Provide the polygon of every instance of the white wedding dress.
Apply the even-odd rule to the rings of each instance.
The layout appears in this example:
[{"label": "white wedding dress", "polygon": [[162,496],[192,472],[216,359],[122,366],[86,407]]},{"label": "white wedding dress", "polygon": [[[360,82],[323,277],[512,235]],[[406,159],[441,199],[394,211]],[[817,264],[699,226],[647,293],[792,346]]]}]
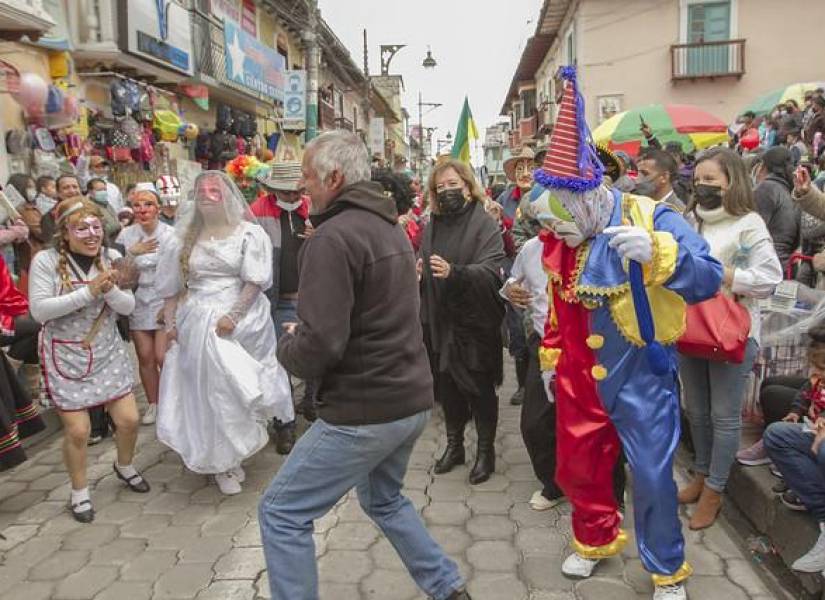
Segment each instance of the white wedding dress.
[{"label": "white wedding dress", "polygon": [[[262,228],[254,223],[241,222],[233,234],[224,239],[198,241],[192,250],[189,263],[188,288],[178,303],[176,312],[177,342],[167,351],[161,376],[157,428],[158,439],[179,453],[189,470],[205,474],[223,473],[240,465],[241,461],[263,448],[269,441],[266,424],[273,416],[287,423],[294,419],[288,375],[276,358],[277,339],[270,313],[269,301],[262,292],[272,284],[272,244]],[[175,237],[165,250],[158,266],[155,285],[162,298],[170,298],[181,291],[180,239]],[[224,339],[215,332],[217,321],[239,304],[243,305],[234,333]]]}]

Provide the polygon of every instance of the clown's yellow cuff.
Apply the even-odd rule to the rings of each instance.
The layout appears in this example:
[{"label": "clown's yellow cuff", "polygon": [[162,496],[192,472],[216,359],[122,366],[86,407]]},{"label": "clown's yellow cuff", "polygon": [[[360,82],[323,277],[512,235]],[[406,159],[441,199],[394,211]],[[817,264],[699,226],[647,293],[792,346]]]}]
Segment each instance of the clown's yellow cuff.
[{"label": "clown's yellow cuff", "polygon": [[539,351],[540,371],[548,371],[555,370],[557,364],[561,354],[561,349],[557,348],[551,348],[541,347]]},{"label": "clown's yellow cuff", "polygon": [[594,547],[583,544],[574,538],[571,543],[573,550],[579,555],[585,558],[592,559],[601,559],[610,557],[619,554],[627,543],[627,533],[620,528],[617,537],[610,543],[606,545]]},{"label": "clown's yellow cuff", "polygon": [[655,586],[665,586],[674,585],[685,580],[693,574],[693,568],[685,561],[680,568],[675,573],[671,575],[652,574],[652,579]]},{"label": "clown's yellow cuff", "polygon": [[653,242],[653,256],[651,262],[643,266],[644,270],[645,282],[647,286],[662,285],[670,279],[675,271],[678,254],[678,244],[670,232],[662,231],[654,231],[651,233]]}]

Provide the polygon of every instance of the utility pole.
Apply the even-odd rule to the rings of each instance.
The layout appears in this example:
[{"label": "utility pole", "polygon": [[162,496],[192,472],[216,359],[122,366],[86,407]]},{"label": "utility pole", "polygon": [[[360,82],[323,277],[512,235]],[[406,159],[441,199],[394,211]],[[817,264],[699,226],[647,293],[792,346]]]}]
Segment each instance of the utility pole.
[{"label": "utility pole", "polygon": [[308,27],[302,33],[306,53],[305,60],[307,73],[306,104],[306,121],[305,142],[309,141],[318,135],[318,96],[320,63],[319,28],[320,16],[316,0],[306,0],[308,15]]},{"label": "utility pole", "polygon": [[371,84],[369,72],[368,53],[367,30],[363,29],[363,54],[364,84],[364,134],[365,141],[369,148],[370,132],[370,128],[371,88]]}]

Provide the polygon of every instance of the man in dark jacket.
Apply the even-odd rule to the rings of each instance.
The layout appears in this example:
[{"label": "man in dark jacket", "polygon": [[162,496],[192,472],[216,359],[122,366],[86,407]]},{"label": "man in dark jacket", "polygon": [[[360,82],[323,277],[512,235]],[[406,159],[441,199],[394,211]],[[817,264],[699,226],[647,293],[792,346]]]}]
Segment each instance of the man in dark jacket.
[{"label": "man in dark jacket", "polygon": [[793,200],[791,193],[793,186],[793,160],[791,152],[786,148],[779,146],[770,149],[762,155],[756,174],[758,184],[754,190],[754,198],[758,212],[763,218],[771,235],[777,254],[784,272],[787,268],[790,257],[800,244],[800,209]]},{"label": "man in dark jacket", "polygon": [[398,222],[395,205],[370,178],[369,158],[363,142],[349,131],[328,132],[308,144],[302,166],[304,187],[312,199],[314,234],[305,242],[300,254],[298,322],[287,327],[287,332],[279,341],[278,358],[286,369],[300,378],[319,380],[317,404],[319,418],[297,443],[260,502],[259,517],[273,600],[317,600],[318,587],[313,538],[313,521],[326,513],[355,485],[361,506],[389,538],[422,591],[439,600],[469,600],[457,567],[430,536],[409,499],[400,493],[413,445],[428,422],[433,402],[432,380],[419,319],[420,302],[413,250]]}]

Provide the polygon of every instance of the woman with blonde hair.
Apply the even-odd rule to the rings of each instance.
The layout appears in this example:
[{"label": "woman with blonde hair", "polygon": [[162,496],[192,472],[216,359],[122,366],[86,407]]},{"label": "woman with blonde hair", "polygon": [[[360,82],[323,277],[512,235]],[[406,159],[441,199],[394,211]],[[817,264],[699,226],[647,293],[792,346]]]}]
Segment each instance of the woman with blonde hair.
[{"label": "woman with blonde hair", "polygon": [[116,326],[117,315],[129,315],[135,306],[132,292],[118,286],[118,272],[112,265],[120,256],[116,251],[103,247],[104,231],[100,208],[76,196],[65,200],[55,208],[57,231],[53,248],[39,252],[32,261],[30,280],[30,308],[33,318],[43,324],[39,348],[47,396],[56,408],[64,429],[64,460],[72,482],[70,508],[75,520],[86,523],[93,521],[94,513],[88,489],[86,469],[86,447],[90,432],[89,408],[105,405],[117,429],[117,459],[113,467],[116,474],[133,492],[149,492],[149,485],[132,465],[137,437],[138,413],[132,390],[134,379],[129,354]]},{"label": "woman with blonde hair", "polygon": [[149,406],[143,416],[142,423],[146,425],[155,424],[156,418],[160,375],[166,344],[162,326],[158,325],[158,316],[163,306],[163,299],[159,297],[154,285],[159,258],[162,249],[174,235],[174,228],[160,221],[160,199],[153,184],[140,184],[131,195],[132,208],[137,222],[123,229],[116,240],[125,248],[127,255],[133,259],[139,273],[138,287],[135,291],[135,309],[129,318],[129,329],[136,349],[140,379],[145,391]]},{"label": "woman with blonde hair", "polygon": [[431,220],[424,231],[419,264],[422,294],[421,318],[435,383],[435,396],[444,409],[447,439],[446,449],[433,470],[438,474],[448,472],[465,461],[464,430],[471,413],[475,421],[478,438],[476,460],[469,476],[470,484],[477,484],[487,480],[495,470],[494,444],[498,414],[498,400],[495,389],[502,381],[502,350],[501,325],[504,313],[504,303],[498,292],[502,284],[502,269],[505,256],[499,226],[485,211],[483,194],[469,167],[460,161],[450,159],[440,163],[433,170],[428,185],[433,210]]},{"label": "woman with blonde hair", "polygon": [[294,419],[289,380],[276,358],[277,338],[265,292],[272,282],[272,244],[263,229],[256,223],[237,187],[223,171],[205,171],[195,179],[193,196],[181,204],[174,237],[162,253],[155,283],[158,295],[165,299],[164,316],[168,346],[161,375],[157,429],[159,439],[178,453],[188,468],[194,472],[213,475],[223,494],[239,494],[245,475],[240,463],[264,447],[269,440],[266,423],[274,417],[285,423]]}]

